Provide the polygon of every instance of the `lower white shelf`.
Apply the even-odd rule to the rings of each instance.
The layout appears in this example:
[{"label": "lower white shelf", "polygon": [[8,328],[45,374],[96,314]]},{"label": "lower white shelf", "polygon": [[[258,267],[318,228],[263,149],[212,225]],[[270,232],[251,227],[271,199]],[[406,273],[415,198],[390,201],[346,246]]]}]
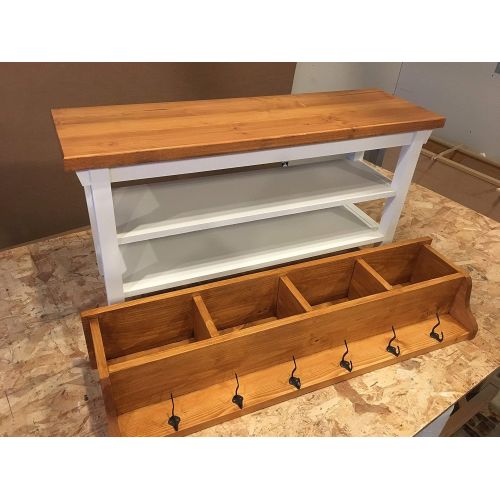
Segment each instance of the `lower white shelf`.
[{"label": "lower white shelf", "polygon": [[120,247],[125,269],[123,276],[124,296],[128,297],[238,273],[353,247],[383,241],[383,236],[375,222],[354,205],[348,205],[333,208],[249,222],[127,244]]}]

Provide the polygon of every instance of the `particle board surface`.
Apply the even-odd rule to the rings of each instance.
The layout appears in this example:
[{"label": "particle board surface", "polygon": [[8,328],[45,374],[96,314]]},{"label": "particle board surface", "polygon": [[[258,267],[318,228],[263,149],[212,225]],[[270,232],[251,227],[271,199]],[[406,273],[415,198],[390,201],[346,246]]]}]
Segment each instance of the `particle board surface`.
[{"label": "particle board surface", "polygon": [[143,163],[317,143],[439,128],[444,125],[444,117],[377,89],[356,90],[288,95],[108,106],[53,109],[52,114],[63,153],[65,169],[70,170],[119,166]]},{"label": "particle board surface", "polygon": [[[313,392],[198,432],[197,436],[412,436],[500,365],[500,334],[498,318],[500,303],[498,239],[499,223],[415,183],[411,187],[396,236],[396,241],[432,234],[434,247],[470,273],[473,281],[471,305],[479,324],[479,334],[472,340],[455,344]],[[80,231],[0,252],[0,277],[6,293],[1,298],[3,334],[1,352],[0,436],[105,436],[106,418],[101,392],[97,383],[97,372],[90,367],[78,310],[106,304],[103,286],[98,274],[90,231]],[[372,217],[377,217],[380,203],[372,202],[365,208]],[[241,375],[242,393],[250,404],[249,388]],[[165,401],[161,408],[163,417],[170,408]],[[234,380],[227,384],[233,394]],[[306,380],[305,373],[297,373]]]}]

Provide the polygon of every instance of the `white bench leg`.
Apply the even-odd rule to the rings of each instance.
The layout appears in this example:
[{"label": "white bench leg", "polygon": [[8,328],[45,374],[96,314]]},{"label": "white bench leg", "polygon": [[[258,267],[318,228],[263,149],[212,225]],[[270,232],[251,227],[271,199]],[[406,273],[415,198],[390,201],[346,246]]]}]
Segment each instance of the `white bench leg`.
[{"label": "white bench leg", "polygon": [[391,242],[393,238],[404,204],[419,156],[422,146],[427,140],[430,135],[431,131],[419,131],[414,134],[413,141],[408,145],[402,147],[396,167],[391,186],[396,192],[396,196],[387,200],[383,210],[381,221],[379,226],[381,231],[384,235],[384,243]]},{"label": "white bench leg", "polygon": [[109,169],[98,169],[89,171],[92,200],[92,204],[94,211],[94,223],[96,230],[98,244],[101,257],[101,262],[102,272],[104,279],[108,303],[111,304],[124,301],[122,274],[124,267],[118,244],[115,219],[109,171]]}]

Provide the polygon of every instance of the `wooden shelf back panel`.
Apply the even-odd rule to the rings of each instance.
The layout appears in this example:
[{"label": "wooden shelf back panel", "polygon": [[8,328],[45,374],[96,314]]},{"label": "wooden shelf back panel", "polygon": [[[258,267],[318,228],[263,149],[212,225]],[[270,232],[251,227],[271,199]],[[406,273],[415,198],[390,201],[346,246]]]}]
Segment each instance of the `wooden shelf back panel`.
[{"label": "wooden shelf back panel", "polygon": [[288,277],[308,302],[312,306],[339,298],[347,297],[350,282],[356,261],[356,258],[346,258],[339,261],[327,261],[317,265],[313,268],[300,268],[292,270],[287,273]]},{"label": "wooden shelf back panel", "polygon": [[153,348],[170,343],[180,342],[193,336],[193,300],[191,294],[173,295],[168,301],[162,301],[144,302],[140,308],[127,308],[119,309],[110,314],[100,314],[99,319],[107,360]]},{"label": "wooden shelf back panel", "polygon": [[423,281],[461,271],[455,266],[450,264],[428,245],[424,245],[419,250],[412,274],[411,275],[410,282],[414,283]]},{"label": "wooden shelf back panel", "polygon": [[171,392],[180,395],[233,378],[235,371],[244,374],[283,362],[293,355],[300,357],[342,344],[347,332],[353,341],[390,330],[391,326],[400,327],[430,318],[435,318],[435,312],[447,313],[464,278],[460,273],[444,277],[371,296],[337,304],[337,305],[241,330],[202,342],[198,342],[121,363],[114,364],[109,367],[115,402],[119,414],[164,400]]},{"label": "wooden shelf back panel", "polygon": [[52,113],[63,154],[65,169],[70,170],[119,166],[220,154],[317,143],[439,128],[444,125],[444,117],[377,89],[364,89],[350,91],[176,102],[56,109]]},{"label": "wooden shelf back panel", "polygon": [[445,333],[445,339],[441,345],[427,335],[436,321],[431,319],[397,329],[397,343],[401,349],[401,355],[397,358],[386,352],[385,348],[393,332],[389,330],[378,335],[349,343],[349,357],[353,362],[353,371],[349,373],[338,365],[345,350],[344,346],[336,346],[308,356],[297,358],[297,375],[301,380],[301,389],[297,390],[288,383],[288,378],[293,367],[291,360],[245,375],[239,375],[240,388],[238,393],[244,396],[244,407],[241,411],[230,401],[236,387],[233,379],[175,398],[175,413],[181,417],[179,432],[175,432],[166,422],[171,410],[171,402],[166,400],[120,415],[118,419],[122,435],[127,436],[154,436],[187,435],[205,428],[255,411],[373,370],[470,338],[471,334],[459,323],[449,315],[442,315],[441,325]]},{"label": "wooden shelf back panel", "polygon": [[218,330],[222,330],[253,321],[275,316],[279,282],[279,275],[271,275],[248,280],[237,280],[225,287],[209,287],[201,293],[208,310]]},{"label": "wooden shelf back panel", "polygon": [[382,254],[376,253],[368,254],[362,257],[370,267],[392,286],[410,282],[412,274],[414,271],[417,257],[423,245],[416,243],[392,248]]},{"label": "wooden shelf back panel", "polygon": [[297,289],[287,276],[281,276],[279,283],[277,305],[277,310],[276,314],[277,318],[282,318],[293,315],[312,311],[312,307],[310,305]]}]

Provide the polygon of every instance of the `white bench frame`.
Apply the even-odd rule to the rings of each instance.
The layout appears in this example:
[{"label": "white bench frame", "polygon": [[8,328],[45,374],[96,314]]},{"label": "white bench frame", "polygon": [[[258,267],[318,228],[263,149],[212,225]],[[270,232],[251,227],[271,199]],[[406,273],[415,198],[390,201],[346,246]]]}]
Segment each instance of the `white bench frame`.
[{"label": "white bench frame", "polygon": [[118,167],[81,170],[77,172],[80,182],[84,187],[99,270],[104,279],[107,297],[110,304],[124,301],[124,296],[122,275],[124,271],[118,242],[111,183],[225,169],[278,162],[282,162],[340,154],[348,154],[351,159],[362,160],[364,151],[402,146],[391,186],[396,192],[395,196],[386,200],[379,228],[384,236],[383,242],[391,242],[395,232],[422,146],[430,136],[431,130],[411,132],[299,146],[269,149],[255,151],[151,163]]}]

